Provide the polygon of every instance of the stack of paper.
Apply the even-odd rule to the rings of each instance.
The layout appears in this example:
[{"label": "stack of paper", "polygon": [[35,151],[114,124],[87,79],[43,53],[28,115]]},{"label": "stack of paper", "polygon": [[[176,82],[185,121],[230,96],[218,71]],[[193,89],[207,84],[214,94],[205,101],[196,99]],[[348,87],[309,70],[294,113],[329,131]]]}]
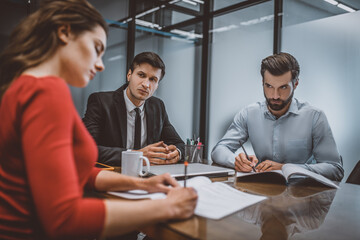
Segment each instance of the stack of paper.
[{"label": "stack of paper", "polygon": [[[200,176],[202,177],[197,177],[187,180],[187,186],[192,187],[198,192],[198,202],[195,210],[195,214],[202,217],[213,219],[220,219],[235,212],[261,201],[266,199],[266,197],[254,195],[242,192],[222,182],[212,182],[209,178]],[[124,198],[131,199],[141,199],[145,198],[156,199],[166,198],[166,194],[162,193],[155,193],[149,194],[145,191],[139,190],[132,190],[134,191],[122,192],[109,192],[110,194]],[[178,183],[183,186],[183,180]]]}]

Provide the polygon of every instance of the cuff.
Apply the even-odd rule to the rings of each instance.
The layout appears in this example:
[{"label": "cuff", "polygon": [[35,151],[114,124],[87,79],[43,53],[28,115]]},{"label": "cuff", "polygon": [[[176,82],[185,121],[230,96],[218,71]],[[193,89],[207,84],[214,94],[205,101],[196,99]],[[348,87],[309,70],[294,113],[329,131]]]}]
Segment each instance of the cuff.
[{"label": "cuff", "polygon": [[176,149],[179,153],[179,160],[183,159],[182,158],[182,155],[180,150],[177,148]]}]

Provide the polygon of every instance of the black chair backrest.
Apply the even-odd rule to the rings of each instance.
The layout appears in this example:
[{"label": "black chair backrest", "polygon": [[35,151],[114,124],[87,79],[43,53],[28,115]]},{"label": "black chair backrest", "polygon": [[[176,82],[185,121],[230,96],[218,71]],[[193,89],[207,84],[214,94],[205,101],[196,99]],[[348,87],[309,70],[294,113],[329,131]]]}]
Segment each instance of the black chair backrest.
[{"label": "black chair backrest", "polygon": [[346,182],[346,183],[359,184],[360,186],[360,160],[359,160],[354,168],[350,174]]}]

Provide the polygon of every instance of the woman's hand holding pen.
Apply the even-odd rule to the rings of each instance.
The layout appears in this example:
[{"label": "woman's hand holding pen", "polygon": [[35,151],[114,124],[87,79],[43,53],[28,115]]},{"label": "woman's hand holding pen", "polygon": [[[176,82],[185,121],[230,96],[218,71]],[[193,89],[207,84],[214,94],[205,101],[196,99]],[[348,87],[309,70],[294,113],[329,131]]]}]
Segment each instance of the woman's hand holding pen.
[{"label": "woman's hand holding pen", "polygon": [[167,173],[161,175],[152,177],[145,179],[140,179],[142,187],[139,188],[151,192],[163,192],[167,193],[167,201],[164,201],[164,207],[168,206],[170,219],[183,219],[191,217],[194,213],[198,197],[196,191],[192,188],[184,188],[179,185],[175,179],[170,176],[171,175]]},{"label": "woman's hand holding pen", "polygon": [[150,193],[155,192],[161,192],[168,193],[171,189],[176,187],[180,187],[178,183],[175,179],[171,177],[169,173],[166,173],[161,175],[155,176],[148,178],[140,178],[139,180],[141,181],[142,187],[139,188],[145,190]]},{"label": "woman's hand holding pen", "polygon": [[[249,155],[249,160],[244,153],[240,153],[239,155],[235,157],[235,170],[241,172],[251,172],[258,162],[258,160],[255,155]],[[257,170],[257,167],[256,168]]]},{"label": "woman's hand holding pen", "polygon": [[170,190],[167,195],[167,199],[166,203],[168,203],[171,218],[181,219],[185,219],[191,217],[194,213],[195,208],[197,203],[198,196],[196,192],[193,188],[186,188],[178,187]]}]

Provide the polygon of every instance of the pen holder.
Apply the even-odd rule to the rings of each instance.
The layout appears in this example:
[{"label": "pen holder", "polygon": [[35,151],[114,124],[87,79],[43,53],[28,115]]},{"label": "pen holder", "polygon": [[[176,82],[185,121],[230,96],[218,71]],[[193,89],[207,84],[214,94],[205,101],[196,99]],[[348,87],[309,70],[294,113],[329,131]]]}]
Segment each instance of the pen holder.
[{"label": "pen holder", "polygon": [[186,160],[190,163],[205,163],[203,157],[203,149],[204,145],[185,145],[185,153],[184,160]]}]

